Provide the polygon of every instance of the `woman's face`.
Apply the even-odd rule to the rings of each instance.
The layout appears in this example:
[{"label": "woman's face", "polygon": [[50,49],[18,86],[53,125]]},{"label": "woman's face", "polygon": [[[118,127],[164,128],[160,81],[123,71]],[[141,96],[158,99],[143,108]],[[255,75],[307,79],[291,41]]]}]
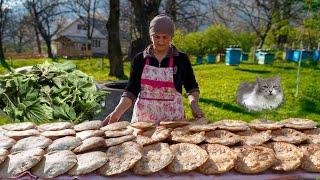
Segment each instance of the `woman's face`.
[{"label": "woman's face", "polygon": [[158,51],[159,52],[163,52],[165,53],[169,47],[171,43],[172,37],[168,35],[163,33],[158,33],[151,36],[151,42],[152,40],[154,50]]}]

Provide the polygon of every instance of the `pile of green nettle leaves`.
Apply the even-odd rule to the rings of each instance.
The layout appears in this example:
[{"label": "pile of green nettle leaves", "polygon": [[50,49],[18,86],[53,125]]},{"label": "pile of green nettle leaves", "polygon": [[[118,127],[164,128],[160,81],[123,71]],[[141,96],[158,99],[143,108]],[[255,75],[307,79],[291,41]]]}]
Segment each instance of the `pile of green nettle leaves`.
[{"label": "pile of green nettle leaves", "polygon": [[102,106],[101,104],[104,100],[107,92],[97,89],[95,83],[91,77],[80,71],[76,70],[76,66],[72,63],[68,61],[64,63],[46,63],[33,66],[30,72],[24,73],[11,73],[0,77],[0,106],[3,110],[6,113],[17,122],[30,121],[38,123],[45,122],[66,120],[76,123],[86,120],[91,119],[102,111]]}]

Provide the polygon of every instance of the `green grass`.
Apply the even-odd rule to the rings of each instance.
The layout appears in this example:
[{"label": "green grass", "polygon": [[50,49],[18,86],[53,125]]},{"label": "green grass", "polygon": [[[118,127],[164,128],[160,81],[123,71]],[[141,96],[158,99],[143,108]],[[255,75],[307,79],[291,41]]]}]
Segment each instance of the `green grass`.
[{"label": "green grass", "polygon": [[[312,119],[316,121],[320,122],[320,65],[303,64],[301,68],[301,76],[299,96],[295,98],[297,63],[284,63],[280,61],[276,61],[273,65],[259,65],[251,63],[243,63],[238,66],[227,66],[223,64],[212,64],[194,65],[193,67],[200,89],[200,106],[207,118],[213,121],[224,119],[238,119],[248,121],[258,118],[266,118],[274,120],[280,120],[291,117],[296,117]],[[243,81],[254,82],[257,75],[263,78],[271,77],[277,74],[281,75],[282,81],[282,86],[284,93],[285,99],[284,103],[279,109],[255,113],[246,111],[238,105],[235,100],[235,96],[238,85]],[[84,59],[82,60],[71,60],[76,64],[79,69],[93,77],[96,81],[101,82],[112,80],[116,80],[117,78],[108,76],[109,70],[108,60],[104,59],[104,70],[101,66],[101,59]],[[43,62],[46,60],[43,59],[39,60],[14,60],[10,62],[14,68]],[[185,108],[187,114],[187,118],[191,118],[191,113],[185,92],[183,92]],[[125,73],[127,78],[129,75],[130,64],[125,62]],[[3,68],[0,68],[1,75],[6,72]],[[66,60],[59,60],[60,62]]]}]

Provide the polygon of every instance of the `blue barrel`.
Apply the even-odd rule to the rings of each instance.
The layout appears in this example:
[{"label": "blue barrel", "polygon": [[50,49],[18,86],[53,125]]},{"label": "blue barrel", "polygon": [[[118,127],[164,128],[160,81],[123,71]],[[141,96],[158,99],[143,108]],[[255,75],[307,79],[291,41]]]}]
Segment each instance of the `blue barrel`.
[{"label": "blue barrel", "polygon": [[207,63],[210,64],[215,63],[215,56],[212,54],[208,54],[207,59]]},{"label": "blue barrel", "polygon": [[[295,50],[293,54],[293,61],[295,62],[299,62],[300,55],[301,51],[299,50]],[[303,50],[302,51],[302,55],[301,60],[311,59],[310,58],[310,52]]]},{"label": "blue barrel", "polygon": [[197,64],[202,64],[202,60],[203,60],[202,56],[197,56],[196,61]]},{"label": "blue barrel", "polygon": [[287,51],[286,49],[285,60],[288,61],[292,61],[293,59],[293,53],[294,51],[290,49],[288,49]]},{"label": "blue barrel", "polygon": [[226,51],[226,65],[239,65],[240,63],[241,49],[239,48],[227,48]]},{"label": "blue barrel", "polygon": [[313,53],[313,58],[312,58],[314,62],[319,61],[320,59],[320,50],[315,50]]},{"label": "blue barrel", "polygon": [[247,61],[248,59],[248,53],[242,53],[240,59],[240,61]]}]

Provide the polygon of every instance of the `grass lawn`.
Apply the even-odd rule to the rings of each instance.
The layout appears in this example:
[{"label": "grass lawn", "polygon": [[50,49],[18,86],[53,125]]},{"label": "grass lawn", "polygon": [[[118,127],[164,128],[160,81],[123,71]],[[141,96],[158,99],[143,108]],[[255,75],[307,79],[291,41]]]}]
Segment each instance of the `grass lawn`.
[{"label": "grass lawn", "polygon": [[[274,120],[280,120],[291,117],[309,118],[320,122],[320,65],[303,64],[301,68],[301,78],[299,95],[295,99],[297,63],[285,63],[278,60],[272,65],[259,65],[251,63],[243,63],[239,66],[227,66],[223,64],[206,64],[193,66],[197,80],[199,84],[201,93],[200,98],[200,106],[207,118],[213,121],[224,119],[238,119],[248,121],[258,118],[266,118]],[[275,110],[256,113],[246,111],[235,103],[235,96],[238,85],[243,81],[254,82],[257,75],[263,78],[271,77],[277,74],[281,75],[282,81],[282,86],[285,97],[285,102],[281,107]],[[116,80],[116,77],[108,77],[109,69],[108,61],[105,58],[102,65],[102,59],[84,59],[82,60],[72,60],[80,70],[94,77],[96,81],[100,82],[112,80]],[[44,62],[45,58],[38,60],[14,60],[8,62],[15,68]],[[191,112],[188,106],[186,95],[184,91],[184,100],[187,117],[191,119]],[[125,75],[124,79],[128,78],[130,64],[125,62]],[[7,72],[0,66],[0,75]],[[66,60],[58,60],[61,62]]]}]

